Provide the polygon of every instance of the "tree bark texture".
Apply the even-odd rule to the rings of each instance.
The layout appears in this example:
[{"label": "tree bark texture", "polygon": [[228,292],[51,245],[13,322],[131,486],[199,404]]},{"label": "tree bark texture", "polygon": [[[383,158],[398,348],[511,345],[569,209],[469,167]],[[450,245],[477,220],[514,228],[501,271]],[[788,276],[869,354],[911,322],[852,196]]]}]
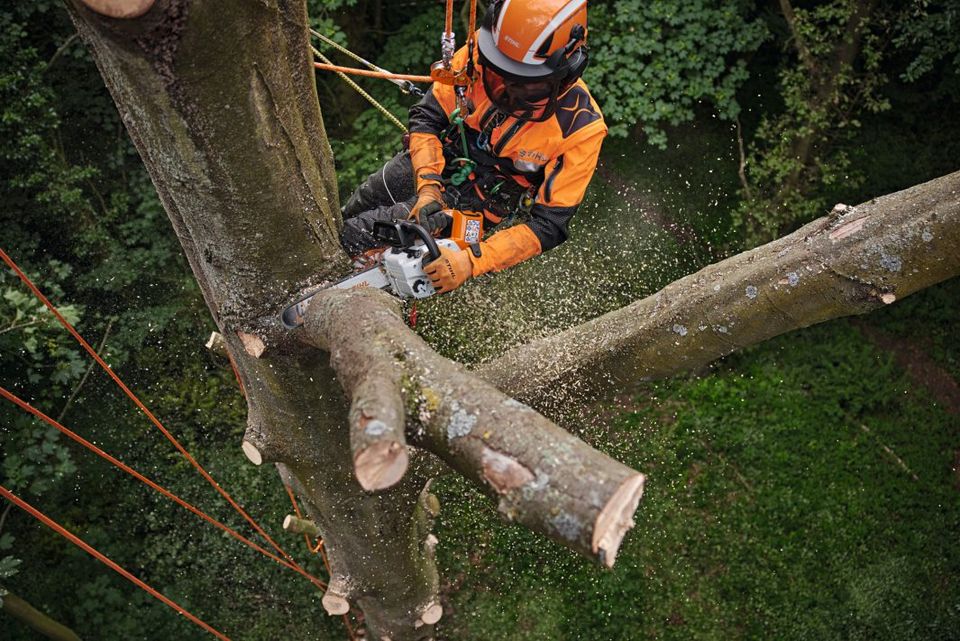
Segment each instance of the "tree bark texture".
[{"label": "tree bark texture", "polygon": [[303,3],[292,0],[231,2],[228,7],[211,0],[160,0],[135,19],[114,19],[94,12],[80,0],[67,3],[151,177],[238,370],[248,398],[247,450],[263,461],[277,463],[282,475],[296,490],[314,522],[321,528],[332,569],[331,590],[363,608],[371,636],[399,641],[431,639],[432,626],[421,623],[421,613],[436,605],[438,582],[432,554],[424,553],[428,538],[421,506],[423,476],[412,473],[388,492],[371,497],[354,480],[344,398],[324,353],[305,349],[271,349],[265,358],[253,358],[243,349],[244,342],[275,348],[286,335],[279,325],[278,311],[299,289],[345,271],[348,261],[338,245],[339,215],[332,158],[321,119],[308,46],[307,19]]},{"label": "tree bark texture", "polygon": [[403,322],[397,299],[378,290],[332,290],[317,295],[307,310],[302,338],[316,347],[330,350],[332,362],[353,401],[353,435],[358,478],[364,475],[359,459],[382,443],[384,453],[394,446],[401,446],[405,428],[417,445],[435,454],[497,501],[500,515],[509,521],[515,521],[611,568],[624,533],[633,525],[632,519],[643,490],[644,476],[579,440],[527,406],[511,398],[461,366],[438,355]]},{"label": "tree bark texture", "polygon": [[814,221],[787,236],[719,262],[676,281],[651,296],[553,336],[520,346],[477,368],[476,373],[505,392],[542,408],[564,397],[563,388],[576,389],[588,371],[590,379],[613,387],[631,380],[660,378],[699,367],[736,350],[793,330],[843,316],[865,313],[960,274],[960,171],[853,207],[837,205],[831,214]]}]

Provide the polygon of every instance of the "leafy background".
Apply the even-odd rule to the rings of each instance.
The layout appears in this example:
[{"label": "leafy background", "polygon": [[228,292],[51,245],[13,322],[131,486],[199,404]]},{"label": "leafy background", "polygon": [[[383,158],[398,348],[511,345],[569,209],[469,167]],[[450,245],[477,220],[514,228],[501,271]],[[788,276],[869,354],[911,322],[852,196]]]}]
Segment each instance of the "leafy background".
[{"label": "leafy background", "polygon": [[[688,376],[611,391],[609,398],[577,409],[580,436],[650,476],[648,490],[614,572],[602,571],[516,527],[502,525],[488,502],[452,475],[436,485],[443,508],[438,528],[445,612],[438,635],[446,639],[599,640],[655,638],[957,639],[960,628],[960,418],[949,394],[960,379],[960,285],[954,280],[859,320],[841,320],[775,339]],[[591,3],[589,83],[612,128],[596,177],[572,229],[573,241],[537,260],[422,307],[420,331],[445,353],[469,362],[620,306],[720,257],[791,230],[838,202],[858,202],[960,169],[960,2],[953,0],[876,1],[868,19],[856,27],[860,44],[852,65],[831,67],[863,1],[796,1],[791,25],[778,3],[742,0],[612,0]],[[89,57],[59,3],[33,2],[0,7],[0,224],[3,245],[207,469],[265,524],[278,524],[290,506],[275,476],[249,466],[238,448],[246,411],[228,363],[202,348],[212,324],[152,187]],[[7,403],[0,405],[0,480],[125,566],[235,639],[344,639],[343,623],[323,615],[316,592],[170,505]],[[214,515],[228,518],[222,505],[6,269],[0,272],[0,384]],[[0,600],[8,591],[91,639],[200,639],[208,637],[18,510],[0,504]],[[388,69],[419,73],[436,58],[443,7],[432,1],[310,0],[313,26]],[[343,196],[399,148],[399,132],[333,76],[318,75],[318,95],[332,142]],[[359,82],[402,120],[412,100],[387,83]],[[40,638],[0,611],[0,638]],[[302,555],[310,571],[322,572],[316,557]]]}]

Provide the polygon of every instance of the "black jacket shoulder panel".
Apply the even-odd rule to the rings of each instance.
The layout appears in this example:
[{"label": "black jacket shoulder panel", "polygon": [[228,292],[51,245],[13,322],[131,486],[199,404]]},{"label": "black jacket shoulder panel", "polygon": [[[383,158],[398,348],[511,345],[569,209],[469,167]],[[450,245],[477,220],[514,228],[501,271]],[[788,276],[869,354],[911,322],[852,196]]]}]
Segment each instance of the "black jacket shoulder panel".
[{"label": "black jacket shoulder panel", "polygon": [[590,94],[580,86],[574,86],[565,93],[559,100],[556,115],[557,120],[564,139],[591,123],[601,119],[601,115],[594,106]]}]

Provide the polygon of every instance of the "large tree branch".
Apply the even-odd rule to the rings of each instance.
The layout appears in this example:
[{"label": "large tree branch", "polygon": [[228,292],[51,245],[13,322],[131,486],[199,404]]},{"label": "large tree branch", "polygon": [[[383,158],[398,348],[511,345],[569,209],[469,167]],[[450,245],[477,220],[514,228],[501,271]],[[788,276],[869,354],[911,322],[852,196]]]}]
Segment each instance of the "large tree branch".
[{"label": "large tree branch", "polygon": [[623,308],[544,339],[520,346],[477,368],[476,373],[505,392],[543,406],[546,392],[553,394],[562,383],[572,384],[587,371],[594,380],[617,382],[664,377],[698,367],[741,348],[793,330],[838,317],[865,313],[960,273],[960,171],[941,178],[852,207],[838,205],[831,215],[818,219],[790,235],[709,266]]},{"label": "large tree branch", "polygon": [[[394,453],[407,451],[403,444],[404,425],[416,444],[434,453],[497,500],[499,513],[507,520],[516,521],[612,568],[624,534],[629,529],[643,489],[644,476],[587,445],[525,405],[519,403],[459,365],[440,356],[403,323],[396,298],[375,290],[333,290],[318,295],[308,309],[302,334],[304,341],[331,352],[331,362],[352,401],[352,436],[356,476],[365,487],[386,487],[403,475]],[[385,469],[392,470],[389,484],[379,485]]]}]

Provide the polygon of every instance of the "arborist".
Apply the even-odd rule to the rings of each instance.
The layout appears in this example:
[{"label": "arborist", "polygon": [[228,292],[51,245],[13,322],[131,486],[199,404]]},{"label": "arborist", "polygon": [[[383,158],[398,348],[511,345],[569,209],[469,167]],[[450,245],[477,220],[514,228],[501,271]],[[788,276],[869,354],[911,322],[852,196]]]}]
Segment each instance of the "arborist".
[{"label": "arborist", "polygon": [[374,221],[413,218],[433,233],[442,235],[452,220],[442,211],[452,209],[483,212],[483,233],[514,219],[524,221],[497,231],[462,251],[446,248],[425,269],[438,292],[450,292],[472,277],[508,268],[565,242],[569,221],[577,210],[592,177],[607,129],[602,115],[581,76],[588,63],[586,0],[493,0],[474,38],[452,56],[452,66],[480,82],[445,83],[435,81],[421,101],[409,110],[409,149],[397,155],[371,176],[353,193],[343,209],[344,229],[340,240],[349,255],[358,255],[378,244],[372,233]]}]

